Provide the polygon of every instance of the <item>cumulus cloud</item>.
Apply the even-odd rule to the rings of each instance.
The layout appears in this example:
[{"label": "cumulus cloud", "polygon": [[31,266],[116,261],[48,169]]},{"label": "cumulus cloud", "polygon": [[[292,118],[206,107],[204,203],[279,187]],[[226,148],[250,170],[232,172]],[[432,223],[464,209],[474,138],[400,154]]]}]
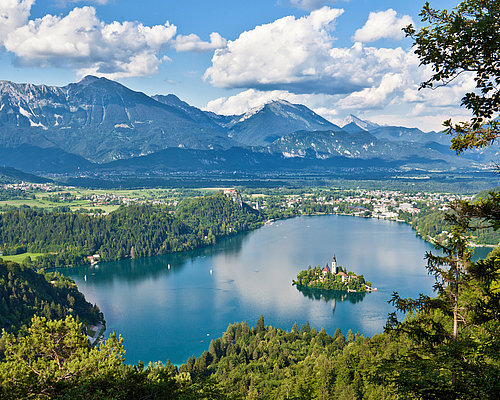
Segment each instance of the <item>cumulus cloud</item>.
[{"label": "cumulus cloud", "polygon": [[[229,88],[252,88],[263,91],[282,90],[300,94],[325,94],[329,95],[358,93],[360,97],[368,93],[362,90],[371,89],[373,108],[379,107],[386,100],[387,96],[377,96],[383,91],[388,91],[391,86],[395,90],[401,86],[388,85],[388,81],[394,81],[394,76],[401,76],[400,81],[405,82],[415,80],[415,72],[418,67],[418,60],[412,53],[399,48],[385,48],[367,47],[358,41],[348,48],[335,47],[332,33],[336,19],[342,14],[343,10],[324,7],[301,18],[285,17],[242,33],[237,39],[228,42],[226,48],[215,51],[212,61],[212,66],[206,70],[204,78],[216,87]],[[354,105],[357,101],[354,96],[345,103]],[[373,89],[379,87],[378,92]]]},{"label": "cumulus cloud", "polygon": [[[471,92],[475,90],[475,82],[473,73],[463,73],[447,85],[438,88],[434,90],[418,90],[418,84],[408,85],[404,92],[402,100],[407,103],[424,103],[428,106],[437,107],[454,106],[460,103],[461,99],[466,92]],[[430,68],[428,68],[429,73],[430,75]]]},{"label": "cumulus cloud", "polygon": [[389,9],[384,11],[370,13],[367,21],[364,26],[356,31],[353,37],[353,40],[366,43],[375,41],[384,38],[396,40],[401,40],[404,36],[402,28],[414,23],[410,16],[404,15],[398,18],[396,11],[392,9]]},{"label": "cumulus cloud", "polygon": [[325,7],[305,17],[296,18],[291,15],[242,33],[236,40],[227,42],[227,48],[216,50],[212,59],[212,66],[208,68],[204,76],[212,85],[225,88],[253,88],[269,90],[290,90],[298,93],[319,92],[348,92],[354,88],[352,80],[346,80],[341,71],[329,71],[331,60],[330,53],[334,39],[330,33],[333,28],[335,20],[342,14],[344,10]]},{"label": "cumulus cloud", "polygon": [[167,21],[164,25],[157,25],[149,27],[137,22],[114,22],[107,24],[99,19],[93,6],[74,9],[63,17],[49,15],[33,20],[11,32],[4,41],[5,48],[15,54],[17,62],[22,65],[53,66],[69,66],[77,69],[80,75],[89,73],[114,79],[131,76],[144,76],[156,73],[162,61],[160,53],[172,40],[176,33],[176,27]]},{"label": "cumulus cloud", "polygon": [[344,109],[363,109],[370,108],[368,109],[383,108],[393,98],[392,94],[398,89],[402,89],[404,82],[404,78],[402,74],[395,74],[389,73],[384,75],[379,85],[374,87],[366,88],[361,91],[352,93],[339,101],[339,106]]},{"label": "cumulus cloud", "polygon": [[334,106],[338,100],[338,96],[334,96],[318,94],[317,95],[305,94],[296,94],[285,91],[276,90],[274,91],[261,91],[253,89],[248,89],[230,97],[222,97],[209,101],[204,110],[213,112],[223,115],[238,115],[246,113],[250,109],[275,100],[285,100],[294,104],[304,104],[318,114],[331,121],[336,123],[338,118],[338,109]]},{"label": "cumulus cloud", "polygon": [[320,8],[327,5],[330,5],[336,2],[336,0],[290,0],[290,2],[293,6],[310,11],[313,10]]},{"label": "cumulus cloud", "polygon": [[[467,86],[460,84],[441,95],[433,94],[440,90],[433,91],[424,98],[418,97],[423,91],[417,91],[418,84],[410,89],[405,89],[406,82],[401,83],[403,76],[395,76],[387,75],[378,87],[370,88],[363,92],[350,95],[296,94],[285,91],[261,91],[253,89],[249,89],[229,97],[220,97],[209,102],[203,109],[224,115],[238,115],[243,114],[253,108],[274,100],[282,99],[297,104],[304,104],[321,116],[335,124],[340,125],[345,116],[352,113],[363,119],[369,120],[384,125],[389,125],[417,127],[423,130],[441,130],[443,121],[450,117],[460,120],[471,118],[467,111],[456,107],[456,103],[445,101],[443,104],[439,98],[454,93],[456,97],[462,95]],[[382,102],[376,101],[377,97],[384,97]],[[409,92],[414,90],[412,97],[408,98]],[[435,100],[428,103],[429,95]]]},{"label": "cumulus cloud", "polygon": [[199,52],[210,51],[223,48],[227,46],[227,40],[222,37],[219,33],[215,32],[210,34],[210,42],[203,41],[195,34],[183,35],[179,35],[175,38],[174,47],[178,52],[183,52],[188,51]]},{"label": "cumulus cloud", "polygon": [[228,98],[226,97],[221,97],[211,101],[207,105],[204,109],[218,114],[227,115],[237,115],[245,113],[250,109],[277,99],[287,100],[292,103],[304,103],[307,99],[308,95],[298,95],[285,91],[276,90],[274,91],[261,91],[253,89],[248,89]]},{"label": "cumulus cloud", "polygon": [[35,0],[2,0],[0,3],[0,47],[9,33],[26,24],[30,15],[31,8]]}]

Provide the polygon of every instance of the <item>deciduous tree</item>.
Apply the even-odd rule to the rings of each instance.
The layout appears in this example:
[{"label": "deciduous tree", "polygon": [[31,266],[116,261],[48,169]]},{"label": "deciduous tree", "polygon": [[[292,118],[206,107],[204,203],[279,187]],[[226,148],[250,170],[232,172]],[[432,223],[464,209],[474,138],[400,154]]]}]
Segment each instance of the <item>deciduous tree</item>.
[{"label": "deciduous tree", "polygon": [[417,31],[412,25],[405,28],[405,33],[415,39],[415,52],[423,65],[430,65],[433,72],[432,76],[421,84],[421,88],[433,88],[450,83],[460,75],[466,73],[473,74],[475,85],[474,90],[467,92],[460,103],[472,112],[472,120],[464,122],[454,123],[450,119],[444,122],[448,133],[454,135],[451,148],[459,153],[467,149],[487,146],[500,136],[500,123],[496,118],[500,110],[500,2],[496,0],[464,0],[451,11],[433,9],[427,1],[421,12],[422,21],[428,24]]}]

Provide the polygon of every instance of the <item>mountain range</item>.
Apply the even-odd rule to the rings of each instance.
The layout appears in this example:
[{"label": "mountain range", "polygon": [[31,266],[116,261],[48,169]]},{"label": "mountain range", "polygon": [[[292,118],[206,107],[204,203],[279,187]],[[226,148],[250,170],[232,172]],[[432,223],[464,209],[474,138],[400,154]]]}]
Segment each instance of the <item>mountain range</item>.
[{"label": "mountain range", "polygon": [[149,96],[107,79],[89,76],[63,87],[15,83],[0,80],[0,156],[3,166],[10,166],[29,172],[70,174],[85,171],[152,169],[160,171],[220,169],[273,170],[277,167],[283,169],[331,167],[335,165],[357,164],[361,167],[387,165],[392,167],[413,166],[435,168],[475,167],[480,168],[498,155],[498,146],[459,158],[449,149],[449,138],[441,133],[422,131],[418,129],[393,126],[383,126],[349,115],[339,127],[303,105],[276,100],[252,109],[241,115],[220,115],[191,106],[172,94]]}]

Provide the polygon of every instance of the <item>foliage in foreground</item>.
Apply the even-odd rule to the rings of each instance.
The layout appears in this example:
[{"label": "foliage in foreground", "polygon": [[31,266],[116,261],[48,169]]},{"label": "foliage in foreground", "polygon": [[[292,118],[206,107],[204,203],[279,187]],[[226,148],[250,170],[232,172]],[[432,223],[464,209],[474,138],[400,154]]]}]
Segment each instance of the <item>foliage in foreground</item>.
[{"label": "foliage in foreground", "polygon": [[5,358],[0,365],[0,398],[7,400],[14,399],[180,399],[223,399],[224,395],[210,382],[206,382],[202,385],[192,382],[189,374],[178,373],[175,366],[157,364],[130,366],[124,364],[123,340],[113,333],[110,338],[98,347],[91,347],[82,331],[82,326],[69,316],[62,320],[53,321],[40,317],[34,317],[27,332],[17,337],[4,332],[5,346]]},{"label": "foliage in foreground", "polygon": [[421,84],[421,88],[436,87],[448,84],[465,72],[474,78],[475,87],[461,98],[461,104],[472,112],[472,120],[453,124],[451,119],[444,122],[448,134],[454,135],[451,146],[458,154],[468,149],[479,148],[491,145],[500,135],[500,122],[497,118],[500,107],[500,70],[499,65],[500,43],[500,4],[498,0],[463,0],[452,11],[433,9],[427,1],[421,12],[422,21],[427,25],[417,30],[411,25],[404,29],[407,35],[415,39],[415,52],[423,65],[431,65],[433,73],[431,77]]},{"label": "foliage in foreground", "polygon": [[349,331],[346,338],[338,329],[333,337],[327,334],[324,329],[318,331],[305,324],[299,329],[295,324],[290,332],[264,325],[262,316],[254,329],[243,323],[231,324],[222,337],[211,342],[209,350],[196,359],[190,358],[187,363],[180,367],[180,371],[191,373],[195,377],[209,376],[215,379],[227,393],[237,398],[252,399],[330,399],[334,398],[357,399],[377,399],[392,398],[390,389],[370,380],[376,372],[378,358],[388,357],[397,351],[397,344],[390,341],[389,335],[376,335],[370,339]]},{"label": "foliage in foreground", "polygon": [[[403,325],[397,326],[397,334],[385,333],[369,338],[349,331],[345,337],[338,329],[332,337],[323,330],[317,331],[306,323],[300,328],[295,324],[290,332],[265,325],[262,316],[253,329],[246,322],[229,325],[222,337],[212,341],[207,351],[197,358],[192,357],[178,369],[170,363],[130,366],[124,364],[123,341],[114,334],[98,347],[91,347],[82,331],[82,326],[69,316],[62,320],[51,321],[41,317],[34,317],[29,328],[16,335],[4,332],[5,358],[0,364],[0,398],[111,399],[325,399],[393,399],[402,398],[425,399],[439,398],[460,399],[495,399],[500,387],[498,300],[498,279],[488,279],[488,289],[482,284],[461,292],[460,303],[470,305],[469,316],[475,325],[472,331],[463,329],[459,342],[453,342],[447,333],[453,324],[453,313],[442,304],[446,302],[442,295],[424,300],[432,305],[408,316]],[[500,250],[496,250],[488,259],[471,264],[471,271],[498,267]],[[452,383],[454,373],[461,385]]]}]

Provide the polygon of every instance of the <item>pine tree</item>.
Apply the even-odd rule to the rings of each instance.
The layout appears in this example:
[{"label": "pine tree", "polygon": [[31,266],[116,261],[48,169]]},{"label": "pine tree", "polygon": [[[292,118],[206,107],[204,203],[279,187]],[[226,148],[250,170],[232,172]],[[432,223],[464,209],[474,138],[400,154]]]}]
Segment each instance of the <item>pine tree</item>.
[{"label": "pine tree", "polygon": [[256,332],[258,333],[262,333],[265,332],[266,329],[265,328],[264,318],[262,314],[261,314],[257,322],[256,328]]}]

